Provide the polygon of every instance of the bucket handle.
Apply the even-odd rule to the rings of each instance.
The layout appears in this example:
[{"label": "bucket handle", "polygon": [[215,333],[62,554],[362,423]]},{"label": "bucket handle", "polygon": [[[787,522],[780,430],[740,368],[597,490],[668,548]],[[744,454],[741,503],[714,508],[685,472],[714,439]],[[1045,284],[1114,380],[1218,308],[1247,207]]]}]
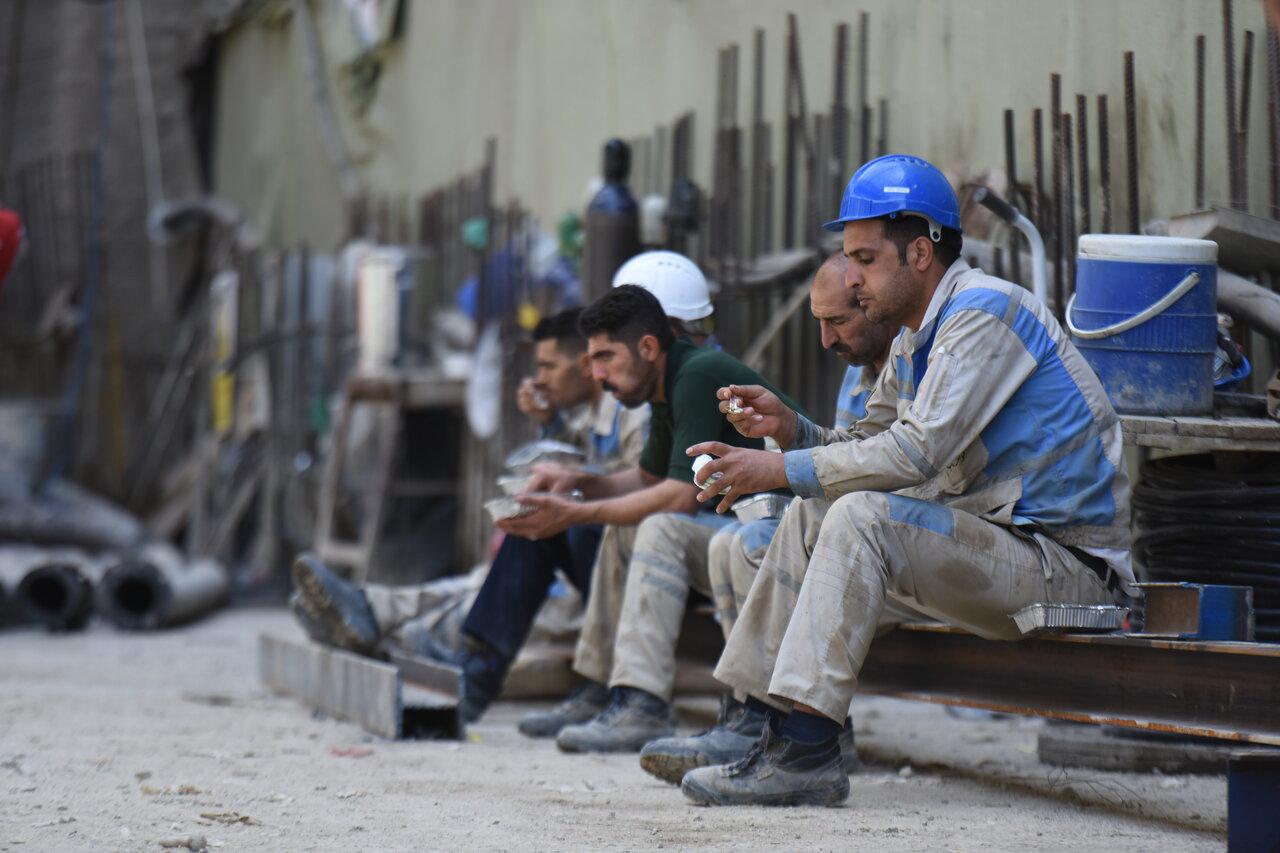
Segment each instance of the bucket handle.
[{"label": "bucket handle", "polygon": [[1152,319],[1170,307],[1195,287],[1200,282],[1200,273],[1192,271],[1173,289],[1151,306],[1135,315],[1112,325],[1092,330],[1083,330],[1076,327],[1072,319],[1075,298],[1077,294],[1073,292],[1066,309],[1065,318],[1068,329],[1073,336],[1086,340],[1095,340],[1113,336],[1127,331]]}]

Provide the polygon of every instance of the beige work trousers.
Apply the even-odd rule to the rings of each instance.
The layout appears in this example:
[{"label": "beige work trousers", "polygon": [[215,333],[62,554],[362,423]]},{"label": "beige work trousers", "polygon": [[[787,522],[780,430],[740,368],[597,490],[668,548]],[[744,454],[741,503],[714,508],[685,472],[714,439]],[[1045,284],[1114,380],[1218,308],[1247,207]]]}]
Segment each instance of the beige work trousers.
[{"label": "beige work trousers", "polygon": [[664,513],[647,517],[638,527],[625,584],[625,591],[617,630],[609,685],[639,688],[669,701],[672,695],[675,673],[675,651],[690,589],[709,595],[708,548],[717,531],[732,523],[732,517],[709,513],[687,514]]},{"label": "beige work trousers", "polygon": [[596,683],[607,684],[612,670],[614,646],[626,587],[626,578],[633,548],[637,539],[638,527],[608,525],[604,529],[591,578],[590,588],[578,641],[576,646],[573,667],[578,674]]},{"label": "beige work trousers", "polygon": [[818,499],[793,501],[772,540],[714,674],[738,694],[751,695],[785,708],[800,702],[833,719],[843,719],[856,690],[858,675],[888,602],[894,602],[990,639],[1011,640],[1021,638],[1010,614],[1031,603],[1107,604],[1113,598],[1097,575],[1063,547],[1044,536],[1007,528],[953,508],[892,494],[859,491],[830,502]]}]

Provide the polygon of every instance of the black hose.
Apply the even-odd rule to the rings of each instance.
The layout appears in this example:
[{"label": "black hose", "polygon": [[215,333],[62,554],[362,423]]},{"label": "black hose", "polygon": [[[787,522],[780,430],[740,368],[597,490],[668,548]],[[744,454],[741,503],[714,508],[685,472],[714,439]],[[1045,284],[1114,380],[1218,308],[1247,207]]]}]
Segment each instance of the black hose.
[{"label": "black hose", "polygon": [[1253,587],[1257,638],[1264,640],[1280,640],[1280,456],[1272,454],[1250,456],[1248,470],[1222,470],[1212,453],[1150,460],[1142,465],[1139,480],[1133,491],[1132,504],[1137,532],[1133,547],[1140,580],[1238,585]]}]

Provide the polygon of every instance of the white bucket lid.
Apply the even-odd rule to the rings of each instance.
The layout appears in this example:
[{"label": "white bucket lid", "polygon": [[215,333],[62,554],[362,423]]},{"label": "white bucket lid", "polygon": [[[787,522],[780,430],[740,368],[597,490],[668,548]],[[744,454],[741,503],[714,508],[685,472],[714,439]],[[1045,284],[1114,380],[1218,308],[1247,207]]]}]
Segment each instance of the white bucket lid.
[{"label": "white bucket lid", "polygon": [[1078,238],[1078,255],[1083,258],[1126,261],[1168,262],[1202,264],[1217,264],[1218,243],[1210,240],[1141,235],[1084,234]]}]

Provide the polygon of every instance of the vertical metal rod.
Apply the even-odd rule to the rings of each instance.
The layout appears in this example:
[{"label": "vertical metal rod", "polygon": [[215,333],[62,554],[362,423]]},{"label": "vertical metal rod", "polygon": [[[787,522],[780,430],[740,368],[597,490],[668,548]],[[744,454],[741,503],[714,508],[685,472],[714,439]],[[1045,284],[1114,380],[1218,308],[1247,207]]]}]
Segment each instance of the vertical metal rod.
[{"label": "vertical metal rod", "polygon": [[1227,146],[1228,181],[1230,202],[1233,207],[1239,207],[1237,133],[1238,125],[1236,111],[1236,89],[1232,0],[1222,0],[1224,74]]},{"label": "vertical metal rod", "polygon": [[[1005,163],[1007,179],[1007,198],[1012,204],[1018,205],[1018,186],[1016,160],[1015,129],[1015,117],[1013,109],[1005,109],[1004,114],[1004,129]],[[1013,228],[1009,228],[1009,251],[1012,279],[1021,284],[1020,254],[1020,232]]]},{"label": "vertical metal rod", "polygon": [[1052,187],[1052,199],[1049,207],[1051,219],[1049,232],[1052,238],[1053,256],[1053,278],[1054,310],[1060,313],[1064,304],[1064,266],[1063,195],[1062,176],[1063,154],[1061,93],[1061,75],[1053,72],[1050,76],[1052,155],[1051,177]]},{"label": "vertical metal rod", "polygon": [[1042,232],[1046,231],[1046,222],[1044,196],[1043,126],[1043,110],[1036,107],[1033,111],[1033,159],[1034,181],[1032,189],[1033,201],[1033,216],[1038,229]]},{"label": "vertical metal rod", "polygon": [[882,156],[889,153],[889,99],[881,97],[878,102],[879,106],[879,134],[876,148],[877,156]]},{"label": "vertical metal rod", "polygon": [[764,125],[764,59],[765,33],[763,28],[757,28],[754,34],[750,182],[750,230],[748,251],[753,260],[764,250],[766,238],[764,233],[768,227],[765,205],[765,181],[767,130]]},{"label": "vertical metal rod", "polygon": [[784,248],[792,248],[795,244],[797,163],[797,151],[798,133],[794,108],[796,97],[794,71],[797,65],[798,39],[796,16],[790,12],[787,19],[788,25],[784,85],[785,103],[783,200],[783,218],[782,239]]},{"label": "vertical metal rod", "polygon": [[840,23],[835,27],[833,98],[830,115],[832,144],[833,189],[835,198],[839,198],[843,181],[847,177],[849,155],[848,150],[850,115],[848,105],[847,80],[848,24]]},{"label": "vertical metal rod", "polygon": [[1280,39],[1275,28],[1268,24],[1267,32],[1268,106],[1269,150],[1268,154],[1270,195],[1269,193],[1270,216],[1274,219],[1280,219]]},{"label": "vertical metal rod", "polygon": [[1087,96],[1078,93],[1076,97],[1077,103],[1076,122],[1075,126],[1078,143],[1079,199],[1080,234],[1092,233],[1091,214],[1088,145],[1088,109]]},{"label": "vertical metal rod", "polygon": [[859,52],[858,61],[859,66],[858,87],[859,121],[860,125],[860,164],[870,160],[870,149],[871,141],[869,120],[870,108],[868,101],[869,75],[869,13],[862,11],[859,15],[858,26]]},{"label": "vertical metal rod", "polygon": [[1206,203],[1205,192],[1205,62],[1206,40],[1204,34],[1198,34],[1195,41],[1195,128],[1194,151],[1194,207],[1198,210],[1203,209]]},{"label": "vertical metal rod", "polygon": [[1244,36],[1244,47],[1242,63],[1242,77],[1240,89],[1241,98],[1239,110],[1239,125],[1237,129],[1237,142],[1236,146],[1238,163],[1239,209],[1248,210],[1248,139],[1254,42],[1254,31],[1246,30]]},{"label": "vertical metal rod", "polygon": [[1129,233],[1137,235],[1140,231],[1139,184],[1139,168],[1137,135],[1134,54],[1131,50],[1124,54],[1125,109],[1126,123],[1126,150],[1129,216]]},{"label": "vertical metal rod", "polygon": [[[1074,291],[1076,258],[1076,224],[1074,186],[1074,171],[1072,117],[1070,113],[1065,113],[1062,117],[1062,126],[1064,161],[1064,202],[1062,206],[1064,245],[1063,249],[1065,274],[1064,290],[1065,296],[1069,297]],[[1060,301],[1058,308],[1058,314],[1064,315],[1065,301]]]},{"label": "vertical metal rod", "polygon": [[1113,229],[1113,206],[1110,161],[1109,112],[1107,95],[1101,94],[1096,98],[1099,141],[1099,179],[1101,199],[1101,233],[1111,233]]}]

